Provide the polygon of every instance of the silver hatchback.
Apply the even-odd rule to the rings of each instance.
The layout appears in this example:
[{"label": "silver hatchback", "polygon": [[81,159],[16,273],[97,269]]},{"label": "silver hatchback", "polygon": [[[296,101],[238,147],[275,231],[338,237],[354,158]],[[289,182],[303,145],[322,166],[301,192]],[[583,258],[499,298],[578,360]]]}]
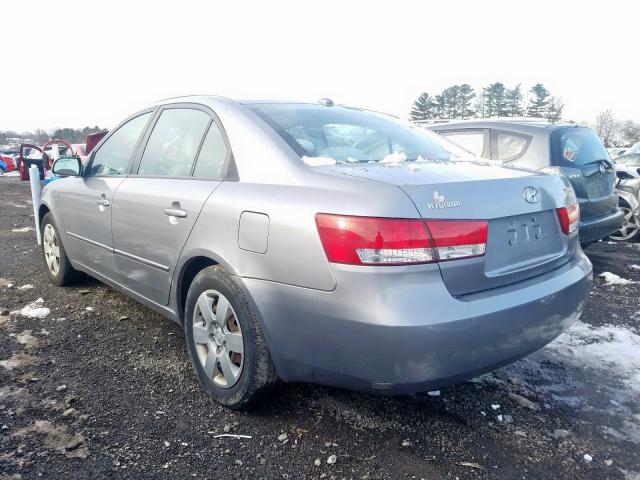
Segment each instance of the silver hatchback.
[{"label": "silver hatchback", "polygon": [[385,115],[331,104],[240,102],[218,97],[187,97],[163,102],[133,115],[109,133],[93,151],[85,168],[75,159],[58,159],[53,172],[64,177],[45,187],[40,208],[44,258],[50,278],[58,285],[67,285],[79,270],[103,281],[184,326],[188,351],[200,380],[210,396],[234,409],[249,405],[279,379],[291,382],[310,382],[385,394],[400,394],[430,390],[486,372],[531,353],[555,338],[581,314],[592,282],[592,269],[577,240],[579,210],[573,190],[564,177],[486,164],[436,134]]}]

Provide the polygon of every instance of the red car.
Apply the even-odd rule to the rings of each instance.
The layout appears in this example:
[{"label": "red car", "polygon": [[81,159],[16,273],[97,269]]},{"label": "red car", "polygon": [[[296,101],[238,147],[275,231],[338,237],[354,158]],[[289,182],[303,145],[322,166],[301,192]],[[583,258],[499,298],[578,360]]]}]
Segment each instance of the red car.
[{"label": "red car", "polygon": [[16,159],[12,156],[4,154],[0,154],[0,174],[3,174],[7,172],[11,172],[17,170],[17,163]]}]

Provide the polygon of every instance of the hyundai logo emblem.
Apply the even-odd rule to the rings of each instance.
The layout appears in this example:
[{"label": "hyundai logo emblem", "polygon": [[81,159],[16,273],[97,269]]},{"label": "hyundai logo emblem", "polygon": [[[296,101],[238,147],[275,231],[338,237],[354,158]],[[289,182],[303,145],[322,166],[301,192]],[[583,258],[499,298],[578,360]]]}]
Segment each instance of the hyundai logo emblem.
[{"label": "hyundai logo emblem", "polygon": [[601,163],[600,163],[598,168],[599,168],[600,173],[603,174],[606,172],[606,166]]},{"label": "hyundai logo emblem", "polygon": [[539,201],[540,197],[539,190],[534,187],[529,186],[524,188],[523,193],[523,197],[526,202],[532,204],[536,203]]}]

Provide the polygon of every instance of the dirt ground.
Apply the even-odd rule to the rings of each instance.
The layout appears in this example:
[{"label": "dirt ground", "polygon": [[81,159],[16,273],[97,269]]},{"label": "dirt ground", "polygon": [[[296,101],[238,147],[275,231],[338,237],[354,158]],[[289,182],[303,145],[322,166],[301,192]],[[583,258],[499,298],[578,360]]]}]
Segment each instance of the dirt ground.
[{"label": "dirt ground", "polygon": [[[609,272],[637,283],[613,284],[598,276],[581,322],[542,350],[525,359],[477,379],[428,394],[390,398],[377,397],[311,385],[282,384],[254,413],[235,413],[216,405],[204,394],[191,367],[180,327],[93,279],[67,289],[53,287],[47,279],[33,230],[23,231],[34,224],[27,182],[0,176],[0,479],[120,479],[242,478],[253,479],[428,479],[483,478],[554,479],[607,478],[640,479],[640,250],[639,245],[599,243],[587,249],[596,273]],[[247,435],[251,438],[215,437],[224,433]]]}]

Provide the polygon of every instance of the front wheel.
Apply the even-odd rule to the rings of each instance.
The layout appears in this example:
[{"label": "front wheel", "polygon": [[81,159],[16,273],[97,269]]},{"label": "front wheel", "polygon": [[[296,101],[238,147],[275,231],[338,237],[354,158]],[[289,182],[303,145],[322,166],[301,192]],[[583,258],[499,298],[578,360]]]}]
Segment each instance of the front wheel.
[{"label": "front wheel", "polygon": [[251,305],[244,292],[230,275],[220,265],[203,269],[194,279],[189,289],[186,301],[186,310],[184,319],[187,347],[191,360],[200,381],[211,398],[224,405],[236,409],[242,409],[250,406],[277,381],[277,375],[262,330]]},{"label": "front wheel", "polygon": [[44,217],[41,223],[42,244],[42,248],[44,263],[50,278],[53,283],[59,286],[66,286],[72,283],[77,279],[78,273],[71,265],[61,241],[59,234],[51,213],[47,213]]},{"label": "front wheel", "polygon": [[640,238],[640,222],[637,216],[633,214],[633,212],[630,207],[621,205],[619,208],[624,212],[624,222],[621,229],[610,236],[610,239],[614,241],[621,241],[634,242]]}]

